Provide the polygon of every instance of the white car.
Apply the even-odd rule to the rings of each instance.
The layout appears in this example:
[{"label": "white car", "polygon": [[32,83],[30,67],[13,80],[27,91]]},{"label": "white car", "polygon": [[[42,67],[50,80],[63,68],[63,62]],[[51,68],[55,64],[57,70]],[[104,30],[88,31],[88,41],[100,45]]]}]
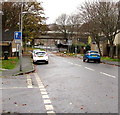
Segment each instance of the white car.
[{"label": "white car", "polygon": [[40,52],[42,50],[38,49],[36,49],[32,51],[31,54],[31,58],[33,58],[34,53]]},{"label": "white car", "polygon": [[34,52],[33,53],[33,63],[37,63],[44,62],[47,64],[48,64],[48,55],[46,51],[36,51]]}]

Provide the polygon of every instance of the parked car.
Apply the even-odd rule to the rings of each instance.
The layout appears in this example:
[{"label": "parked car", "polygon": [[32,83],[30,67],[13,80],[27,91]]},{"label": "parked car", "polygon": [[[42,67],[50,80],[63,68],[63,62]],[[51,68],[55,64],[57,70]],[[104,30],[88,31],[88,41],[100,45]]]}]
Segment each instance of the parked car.
[{"label": "parked car", "polygon": [[31,54],[31,58],[33,58],[34,53],[42,51],[40,49],[36,49],[32,51]]},{"label": "parked car", "polygon": [[48,64],[48,53],[45,51],[34,51],[33,54],[33,63],[37,63],[44,62],[47,64]]},{"label": "parked car", "polygon": [[88,62],[92,60],[92,61],[100,63],[100,55],[98,51],[94,51],[90,50],[88,51],[87,51],[85,55],[83,57],[83,62],[87,61]]}]

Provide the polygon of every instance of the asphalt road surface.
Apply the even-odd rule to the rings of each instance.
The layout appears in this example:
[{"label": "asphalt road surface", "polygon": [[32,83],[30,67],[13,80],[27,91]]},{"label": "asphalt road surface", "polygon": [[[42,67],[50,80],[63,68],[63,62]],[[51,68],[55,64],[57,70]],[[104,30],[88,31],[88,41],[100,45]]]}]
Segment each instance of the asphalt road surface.
[{"label": "asphalt road surface", "polygon": [[5,113],[118,113],[118,68],[119,67],[100,63],[92,63],[94,62],[86,63],[82,62],[82,60],[78,58],[63,57],[57,56],[53,54],[49,54],[49,64],[41,64],[35,65],[36,71],[37,72],[26,75],[7,78],[2,79],[2,87],[0,90],[2,90],[2,109],[1,111]]}]

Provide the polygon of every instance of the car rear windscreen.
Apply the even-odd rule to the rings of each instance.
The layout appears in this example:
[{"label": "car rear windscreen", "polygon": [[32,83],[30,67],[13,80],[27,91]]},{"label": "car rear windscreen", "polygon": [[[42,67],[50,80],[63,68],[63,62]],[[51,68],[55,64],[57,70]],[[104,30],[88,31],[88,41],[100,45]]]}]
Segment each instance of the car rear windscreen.
[{"label": "car rear windscreen", "polygon": [[47,53],[43,52],[37,52],[36,54],[39,56],[43,56]]}]

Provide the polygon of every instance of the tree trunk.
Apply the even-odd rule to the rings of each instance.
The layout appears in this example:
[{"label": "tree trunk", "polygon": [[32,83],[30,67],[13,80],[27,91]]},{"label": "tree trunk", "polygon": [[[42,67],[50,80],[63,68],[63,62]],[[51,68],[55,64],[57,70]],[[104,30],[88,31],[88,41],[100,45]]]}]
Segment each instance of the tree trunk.
[{"label": "tree trunk", "polygon": [[114,58],[114,53],[113,55],[114,51],[113,53],[114,49],[113,41],[110,41],[110,49],[109,56],[112,58]]},{"label": "tree trunk", "polygon": [[96,42],[97,44],[100,55],[101,56],[102,56],[101,49],[100,51],[100,46],[99,42]]}]

